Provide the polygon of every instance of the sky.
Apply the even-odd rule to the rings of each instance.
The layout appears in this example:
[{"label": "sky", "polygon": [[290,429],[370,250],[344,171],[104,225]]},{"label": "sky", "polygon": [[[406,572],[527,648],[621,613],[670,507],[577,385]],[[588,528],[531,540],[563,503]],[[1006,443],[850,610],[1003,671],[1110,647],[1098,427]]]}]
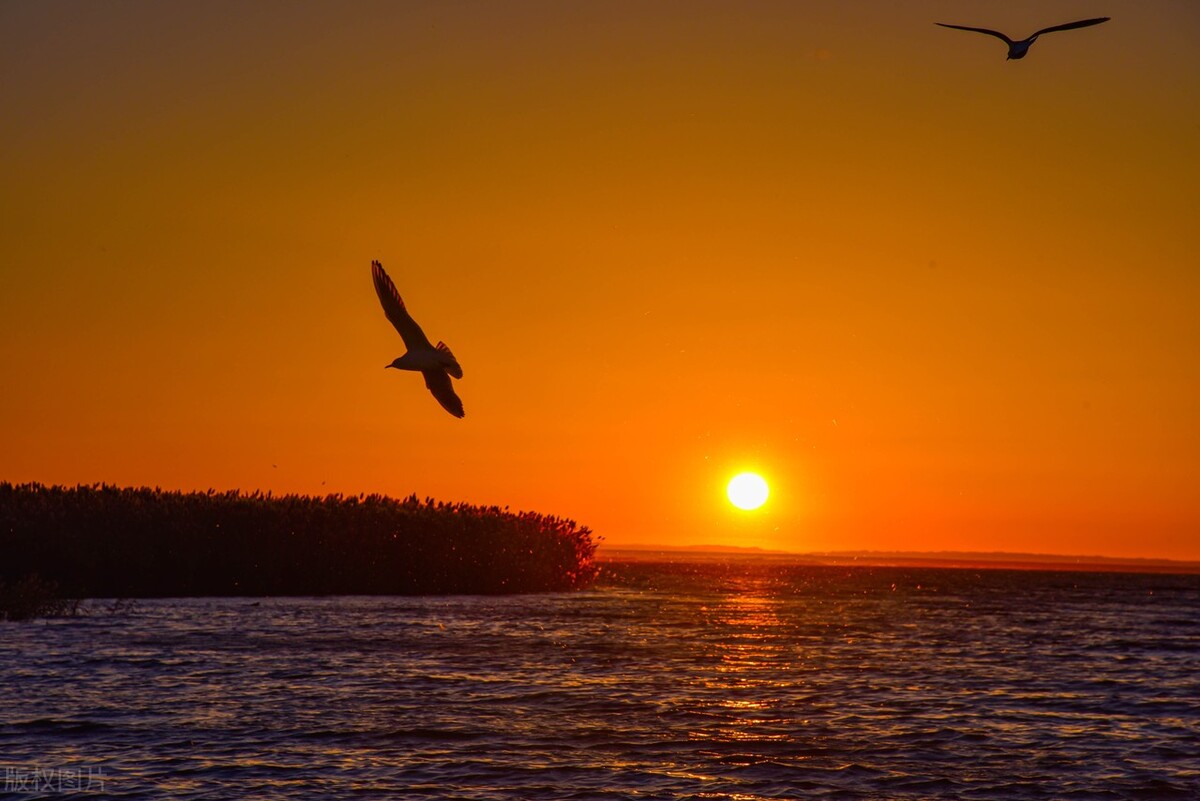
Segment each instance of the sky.
[{"label": "sky", "polygon": [[[798,550],[1004,551],[1200,560],[1200,6],[1188,0],[812,2],[5,2],[0,13],[0,481],[431,497],[557,514],[591,527],[606,543],[722,544]],[[430,339],[446,341],[462,364],[463,421],[444,413],[414,374],[382,369],[404,349],[371,288],[370,261],[379,258]],[[1104,14],[1110,23],[1041,37],[1024,60],[1007,62],[1002,41],[932,23],[990,26],[1020,37],[1050,25]],[[723,486],[740,470],[758,471],[771,486],[769,502],[751,513],[731,507]]]}]

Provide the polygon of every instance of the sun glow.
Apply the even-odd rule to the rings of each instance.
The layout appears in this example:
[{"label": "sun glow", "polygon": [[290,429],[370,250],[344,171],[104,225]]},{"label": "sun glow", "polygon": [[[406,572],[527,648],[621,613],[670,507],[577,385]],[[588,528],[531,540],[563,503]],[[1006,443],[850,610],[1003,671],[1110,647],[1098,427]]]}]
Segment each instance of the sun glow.
[{"label": "sun glow", "polygon": [[733,505],[744,510],[751,510],[756,509],[765,503],[769,494],[769,489],[766,481],[758,474],[747,472],[734,476],[729,482],[726,490],[728,498]]}]

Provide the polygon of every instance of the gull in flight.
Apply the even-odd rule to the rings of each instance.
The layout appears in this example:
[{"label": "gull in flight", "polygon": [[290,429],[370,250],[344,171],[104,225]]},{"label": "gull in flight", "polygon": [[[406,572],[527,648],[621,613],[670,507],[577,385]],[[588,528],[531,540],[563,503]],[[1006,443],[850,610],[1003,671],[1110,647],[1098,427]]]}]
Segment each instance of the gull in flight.
[{"label": "gull in flight", "polygon": [[462,418],[465,414],[462,402],[456,394],[450,378],[462,379],[462,369],[448,347],[440,340],[435,348],[418,325],[409,314],[396,288],[379,261],[372,261],[372,276],[375,289],[387,318],[401,335],[407,349],[406,353],[392,361],[387,367],[422,372],[426,386],[443,408],[455,417]]},{"label": "gull in flight", "polygon": [[1003,33],[990,29],[942,23],[934,23],[940,26],[950,28],[981,33],[996,37],[1004,41],[1008,47],[1008,54],[1006,60],[1014,60],[1023,58],[1040,35],[1048,33],[1086,27],[1109,21],[1110,17],[1100,17],[1062,24],[1042,29],[1024,39],[1015,41]]}]

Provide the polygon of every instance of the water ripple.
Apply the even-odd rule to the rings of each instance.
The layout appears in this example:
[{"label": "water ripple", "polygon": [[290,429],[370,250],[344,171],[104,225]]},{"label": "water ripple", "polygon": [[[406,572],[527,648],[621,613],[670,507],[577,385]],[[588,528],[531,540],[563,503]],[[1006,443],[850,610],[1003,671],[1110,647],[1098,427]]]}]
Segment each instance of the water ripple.
[{"label": "water ripple", "polygon": [[331,796],[555,799],[660,798],[1131,799],[1200,797],[1200,580],[1194,577],[824,568],[764,564],[614,565],[598,589],[569,595],[422,598],[200,599],[94,604],[86,617],[3,625],[0,629],[0,753],[13,797],[52,797],[11,784],[20,777],[101,777],[104,797],[195,799],[249,797],[320,800]]}]

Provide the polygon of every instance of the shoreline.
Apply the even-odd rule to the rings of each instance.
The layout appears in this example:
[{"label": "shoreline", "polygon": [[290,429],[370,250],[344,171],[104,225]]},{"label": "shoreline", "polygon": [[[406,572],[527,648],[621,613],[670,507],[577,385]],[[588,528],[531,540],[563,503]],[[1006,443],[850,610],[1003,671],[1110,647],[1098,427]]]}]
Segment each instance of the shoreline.
[{"label": "shoreline", "polygon": [[602,544],[594,555],[598,562],[668,562],[763,561],[799,566],[826,567],[898,567],[979,570],[1007,570],[1184,575],[1200,575],[1200,562],[1178,560],[1006,553],[933,552],[927,553],[881,552],[837,552],[805,553],[722,546],[712,547],[701,546],[679,547],[649,545],[607,546]]}]

